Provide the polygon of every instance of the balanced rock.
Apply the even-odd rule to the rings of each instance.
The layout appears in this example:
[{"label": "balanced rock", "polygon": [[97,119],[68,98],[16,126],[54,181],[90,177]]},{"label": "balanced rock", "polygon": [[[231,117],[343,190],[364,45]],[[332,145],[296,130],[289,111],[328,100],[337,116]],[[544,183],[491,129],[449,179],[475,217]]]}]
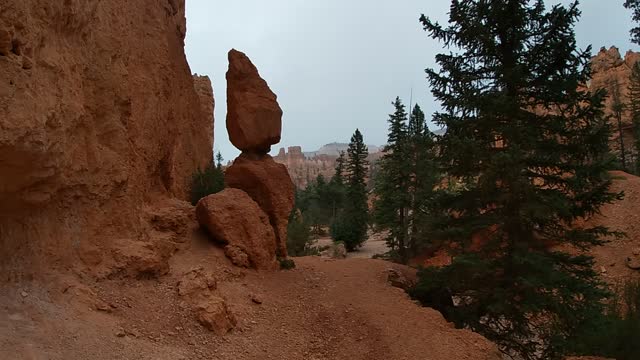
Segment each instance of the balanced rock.
[{"label": "balanced rock", "polygon": [[261,78],[255,66],[245,54],[233,49],[228,53],[229,67],[226,75],[227,83],[227,113],[226,124],[230,140],[234,146],[243,151],[265,153],[269,152],[271,145],[279,142],[281,137],[281,123],[282,111],[277,101],[277,97],[271,90],[265,80]]},{"label": "balanced rock", "polygon": [[[236,259],[240,257],[239,252],[245,253],[248,261],[243,263],[257,269],[272,270],[277,269],[276,254],[276,238],[268,217],[256,202],[246,193],[238,189],[228,188],[220,192],[201,199],[196,206],[196,216],[199,224],[207,230],[214,239],[234,249],[234,256],[233,261],[238,265]],[[226,250],[227,255],[231,254]]]},{"label": "balanced rock", "polygon": [[288,218],[294,205],[295,188],[285,166],[275,162],[269,154],[262,155],[247,153],[242,153],[226,171],[225,180],[229,187],[244,190],[252,199],[256,201],[268,216],[271,224],[274,228],[277,242],[277,255],[281,257],[287,257],[287,251],[286,247]]}]

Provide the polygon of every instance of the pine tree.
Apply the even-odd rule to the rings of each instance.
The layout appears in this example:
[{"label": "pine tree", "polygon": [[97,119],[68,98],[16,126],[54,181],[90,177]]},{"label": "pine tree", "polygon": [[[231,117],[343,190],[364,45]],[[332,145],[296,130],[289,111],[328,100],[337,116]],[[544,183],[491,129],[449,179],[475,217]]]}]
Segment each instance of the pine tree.
[{"label": "pine tree", "polygon": [[[608,152],[608,141],[611,130],[603,115],[603,91],[590,93],[583,89],[589,78],[590,49],[577,51],[573,27],[580,14],[576,1],[568,6],[556,5],[547,11],[543,0],[453,0],[450,10],[450,24],[447,28],[422,16],[420,21],[430,36],[443,42],[446,47],[458,51],[435,56],[441,70],[426,69],[433,94],[444,110],[433,117],[437,124],[446,127],[446,133],[438,140],[439,164],[447,175],[461,183],[455,190],[439,193],[437,204],[442,215],[434,219],[434,235],[455,242],[458,250],[451,265],[443,268],[429,268],[420,272],[420,280],[411,295],[440,310],[459,327],[468,327],[498,344],[504,352],[528,359],[561,357],[576,330],[589,318],[602,310],[601,300],[608,295],[593,268],[593,259],[587,255],[573,255],[551,245],[559,244],[584,250],[603,242],[602,237],[613,234],[606,228],[575,228],[571,226],[576,219],[595,213],[601,205],[613,201],[621,195],[609,192],[610,179],[608,173],[614,161]],[[481,240],[471,247],[473,235]],[[460,300],[454,307],[452,297]]]},{"label": "pine tree", "polygon": [[417,103],[413,110],[408,124],[407,143],[407,155],[409,174],[409,185],[407,191],[409,198],[408,222],[409,226],[408,241],[408,246],[411,257],[420,254],[422,247],[429,245],[427,242],[429,230],[425,230],[431,217],[430,210],[430,205],[434,197],[434,189],[440,180],[439,170],[435,161],[435,145],[434,136],[427,127],[424,113]]},{"label": "pine tree", "polygon": [[335,171],[329,183],[330,192],[332,201],[332,224],[335,219],[337,215],[339,209],[343,207],[344,198],[345,194],[344,175],[346,159],[345,151],[341,151],[337,160],[336,159]]},{"label": "pine tree", "polygon": [[343,241],[348,251],[352,251],[358,248],[366,239],[366,235],[368,220],[368,199],[365,180],[367,174],[368,162],[366,159],[368,155],[368,149],[364,143],[362,135],[357,128],[351,139],[347,152],[347,159],[345,169],[345,185],[346,189],[345,198],[345,204],[344,208],[332,226],[332,236],[335,241]]},{"label": "pine tree", "polygon": [[346,160],[345,153],[344,151],[340,151],[338,159],[336,161],[335,172],[331,180],[341,185],[344,183],[344,176]]},{"label": "pine tree", "polygon": [[220,151],[218,151],[215,158],[216,158],[216,167],[221,170],[222,168],[222,163],[224,159],[223,158]]},{"label": "pine tree", "polygon": [[401,262],[406,263],[408,259],[407,247],[408,229],[407,219],[408,215],[409,199],[408,189],[409,181],[409,161],[407,151],[407,114],[401,100],[398,96],[393,103],[394,113],[389,115],[389,126],[387,143],[383,149],[384,155],[379,161],[379,167],[375,182],[374,192],[376,196],[374,204],[374,215],[375,223],[382,229],[389,229],[387,243],[390,248],[397,251]]},{"label": "pine tree", "polygon": [[[625,0],[624,6],[628,9],[631,9],[633,12],[632,18],[636,23],[640,22],[640,0]],[[635,27],[630,30],[631,41],[637,44],[640,44],[640,27]]]},{"label": "pine tree", "polygon": [[630,79],[629,92],[629,106],[632,118],[633,133],[635,152],[635,159],[634,170],[636,174],[640,174],[640,62],[636,62],[633,67]]}]

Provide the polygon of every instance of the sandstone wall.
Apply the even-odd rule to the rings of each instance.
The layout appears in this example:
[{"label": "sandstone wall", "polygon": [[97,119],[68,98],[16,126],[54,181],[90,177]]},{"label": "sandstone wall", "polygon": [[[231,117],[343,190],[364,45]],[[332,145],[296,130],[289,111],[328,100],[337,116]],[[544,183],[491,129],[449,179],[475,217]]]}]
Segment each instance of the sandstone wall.
[{"label": "sandstone wall", "polygon": [[212,160],[212,113],[204,114],[184,52],[186,25],[183,0],[116,0],[102,1],[80,0],[55,1],[43,0],[3,0],[0,13],[0,267],[9,279],[39,266],[70,268],[83,252],[101,252],[116,238],[136,241],[145,237],[140,209],[143,205],[171,197],[185,198],[189,176],[197,166],[202,166]]},{"label": "sandstone wall", "polygon": [[[605,110],[606,114],[611,116],[611,122],[613,126],[613,132],[611,142],[611,147],[614,151],[619,152],[620,147],[618,125],[613,110],[613,94],[616,86],[619,94],[620,100],[623,104],[628,104],[629,100],[629,93],[628,88],[630,84],[630,77],[633,65],[640,59],[640,54],[632,51],[628,51],[623,58],[616,46],[609,49],[601,48],[598,54],[592,58],[591,64],[592,72],[592,79],[590,85],[590,89],[595,89],[602,88],[606,89],[609,95],[605,102]],[[623,128],[623,139],[628,156],[636,156],[634,152],[631,115],[628,106],[623,112],[622,120]]]}]

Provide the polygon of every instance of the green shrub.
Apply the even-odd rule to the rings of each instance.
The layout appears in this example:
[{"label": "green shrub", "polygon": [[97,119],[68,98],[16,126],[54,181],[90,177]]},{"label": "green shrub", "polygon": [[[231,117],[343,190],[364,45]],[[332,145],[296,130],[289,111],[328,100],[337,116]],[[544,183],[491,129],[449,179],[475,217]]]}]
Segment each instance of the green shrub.
[{"label": "green shrub", "polygon": [[280,269],[284,270],[288,270],[292,269],[296,267],[295,263],[292,259],[288,258],[278,258],[279,266],[280,264]]},{"label": "green shrub", "polygon": [[223,190],[225,186],[224,183],[224,173],[220,164],[216,166],[211,162],[204,170],[198,169],[196,171],[192,176],[191,185],[191,196],[190,196],[192,205],[196,205],[200,199],[209,195],[214,194]]},{"label": "green shrub", "polygon": [[366,221],[364,222],[365,226],[362,227],[363,221],[343,214],[343,216],[336,219],[331,227],[331,237],[336,242],[344,242],[347,251],[353,251],[359,248],[366,239]]},{"label": "green shrub", "polygon": [[302,216],[300,212],[297,208],[294,208],[290,214],[287,229],[287,249],[290,256],[304,256],[309,255],[312,248],[311,230],[310,225]]},{"label": "green shrub", "polygon": [[572,347],[569,352],[577,355],[600,356],[622,360],[637,360],[640,356],[640,280],[630,280],[618,288],[606,312],[595,317],[575,334]]}]

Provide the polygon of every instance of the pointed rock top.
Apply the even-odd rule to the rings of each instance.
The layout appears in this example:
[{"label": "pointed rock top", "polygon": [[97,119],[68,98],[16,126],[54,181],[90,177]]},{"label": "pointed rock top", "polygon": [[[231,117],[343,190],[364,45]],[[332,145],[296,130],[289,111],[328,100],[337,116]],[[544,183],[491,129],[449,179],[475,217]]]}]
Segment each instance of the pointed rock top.
[{"label": "pointed rock top", "polygon": [[227,115],[226,124],[230,140],[234,146],[244,152],[249,152],[265,154],[269,152],[272,145],[279,143],[281,136],[281,123],[282,111],[277,101],[277,97],[271,90],[265,80],[261,78],[256,67],[246,55],[232,48],[228,53],[229,67],[226,75],[227,83]]}]

